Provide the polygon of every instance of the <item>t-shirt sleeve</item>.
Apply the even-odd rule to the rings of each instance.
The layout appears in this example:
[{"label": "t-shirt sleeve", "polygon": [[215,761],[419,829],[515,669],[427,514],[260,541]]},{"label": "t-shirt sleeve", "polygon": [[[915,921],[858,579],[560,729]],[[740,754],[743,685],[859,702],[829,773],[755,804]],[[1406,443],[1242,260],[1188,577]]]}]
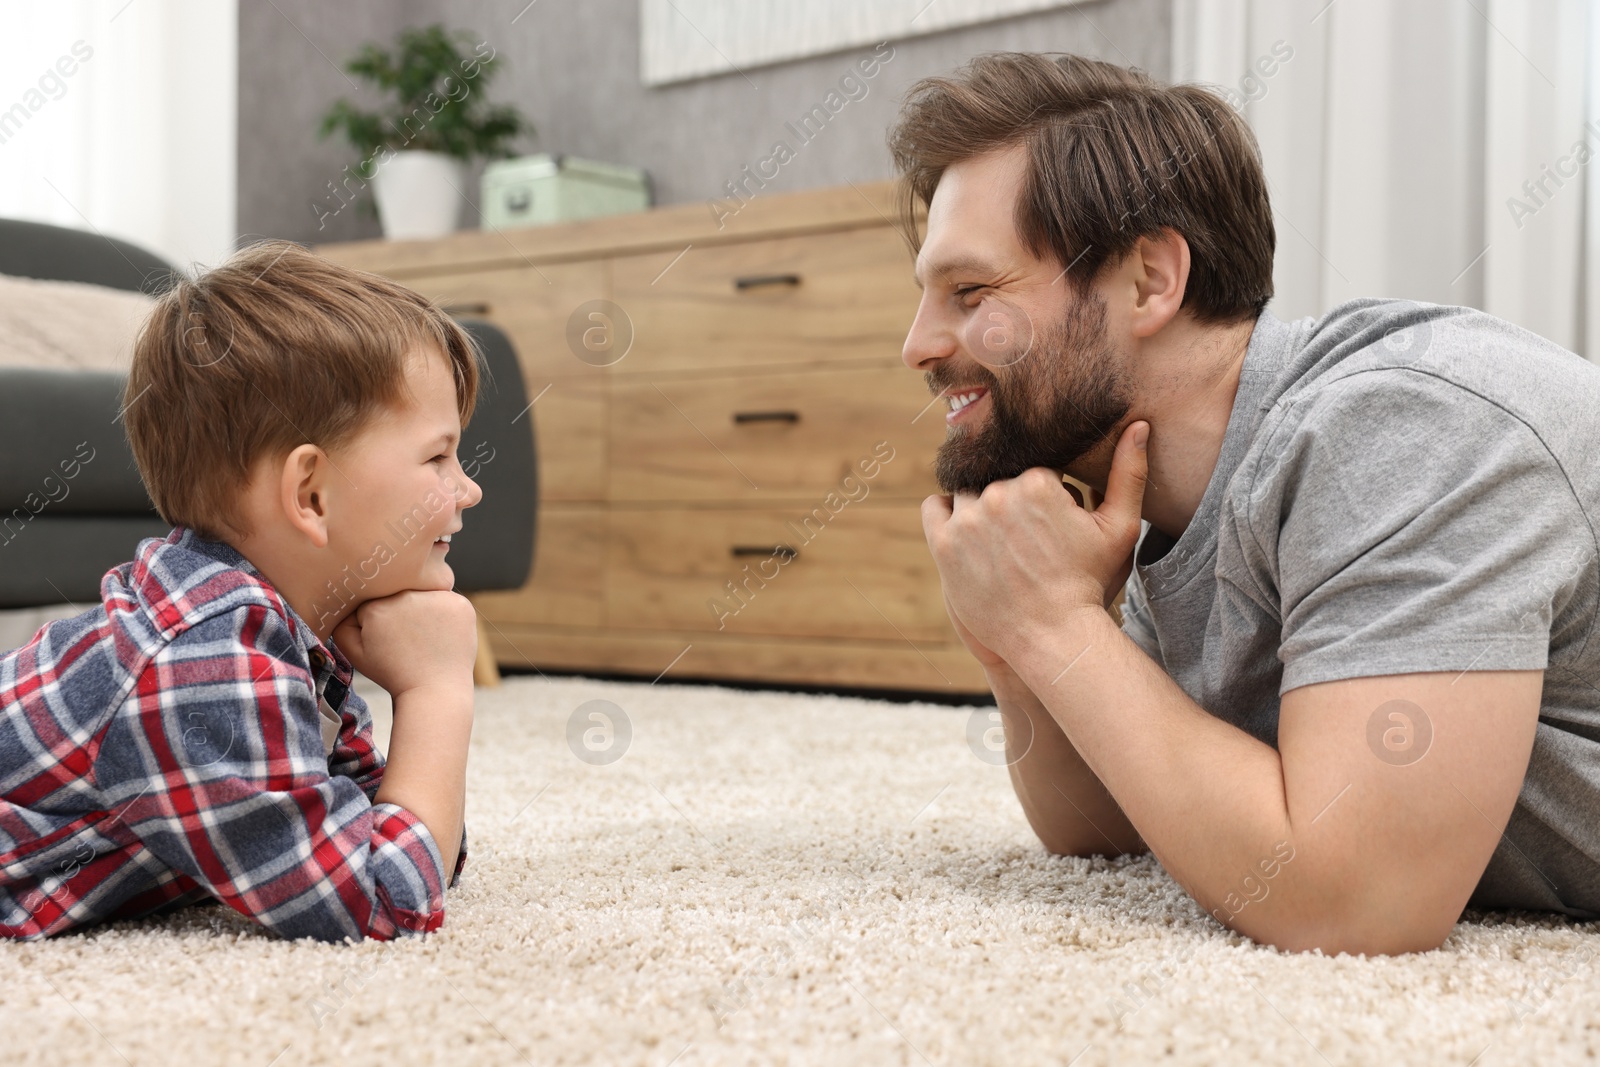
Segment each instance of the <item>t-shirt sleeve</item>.
[{"label": "t-shirt sleeve", "polygon": [[1594,556],[1594,538],[1563,470],[1527,422],[1475,392],[1423,371],[1388,369],[1358,373],[1329,385],[1269,426],[1247,493],[1232,504],[1246,561],[1242,577],[1258,586],[1245,595],[1280,609],[1282,692],[1317,682],[1390,674],[1438,671],[1543,669],[1547,666],[1552,620],[1578,587],[1583,568]]},{"label": "t-shirt sleeve", "polygon": [[153,858],[205,888],[220,901],[285,937],[310,937],[325,941],[429,932],[444,919],[445,874],[440,851],[424,823],[398,804],[374,804],[356,779],[330,772],[309,672],[298,663],[287,621],[265,606],[254,605],[199,621],[162,649],[140,675],[133,692],[115,717],[95,768],[95,778],[107,792],[129,797],[121,819]]},{"label": "t-shirt sleeve", "polygon": [[1121,611],[1121,630],[1158,664],[1162,663],[1157,635],[1151,622],[1148,603],[1142,582],[1135,567],[1124,587]]}]

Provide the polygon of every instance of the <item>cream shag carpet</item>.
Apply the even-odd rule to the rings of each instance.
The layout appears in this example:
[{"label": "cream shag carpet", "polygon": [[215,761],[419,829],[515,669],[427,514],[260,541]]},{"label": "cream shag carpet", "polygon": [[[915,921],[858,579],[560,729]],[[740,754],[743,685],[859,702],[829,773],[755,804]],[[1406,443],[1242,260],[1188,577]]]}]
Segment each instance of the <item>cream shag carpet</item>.
[{"label": "cream shag carpet", "polygon": [[[0,1002],[7,1064],[503,1064],[1083,1064],[1170,1062],[1236,1064],[1546,1064],[1585,1061],[1600,1052],[1600,935],[1549,917],[1501,916],[1462,923],[1439,952],[1389,959],[1288,955],[1254,946],[1213,923],[1150,861],[1051,859],[1029,833],[1002,768],[980,761],[966,742],[972,710],[689,686],[516,678],[480,696],[468,806],[474,858],[451,901],[445,929],[425,940],[340,946],[276,941],[218,907],[31,944],[4,944]],[[597,698],[622,708],[632,733],[624,756],[606,766],[578,759],[567,738],[574,711]],[[579,714],[574,741],[588,757],[607,740],[594,706]],[[610,751],[621,749],[624,723],[613,713]]]}]

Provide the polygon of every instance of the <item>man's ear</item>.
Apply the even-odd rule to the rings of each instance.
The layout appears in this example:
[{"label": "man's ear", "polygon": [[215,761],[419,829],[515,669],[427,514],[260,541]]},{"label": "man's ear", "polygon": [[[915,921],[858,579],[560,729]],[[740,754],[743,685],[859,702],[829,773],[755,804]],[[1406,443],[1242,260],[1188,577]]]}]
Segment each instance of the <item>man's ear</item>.
[{"label": "man's ear", "polygon": [[1176,316],[1183,302],[1190,269],[1190,251],[1186,239],[1174,229],[1168,228],[1157,233],[1140,238],[1133,252],[1137,298],[1132,313],[1131,325],[1134,336],[1142,338],[1154,335]]},{"label": "man's ear", "polygon": [[325,548],[328,543],[329,474],[332,468],[326,453],[316,445],[307,443],[294,448],[283,461],[279,481],[279,499],[286,518],[293,527],[303,533],[316,548]]}]

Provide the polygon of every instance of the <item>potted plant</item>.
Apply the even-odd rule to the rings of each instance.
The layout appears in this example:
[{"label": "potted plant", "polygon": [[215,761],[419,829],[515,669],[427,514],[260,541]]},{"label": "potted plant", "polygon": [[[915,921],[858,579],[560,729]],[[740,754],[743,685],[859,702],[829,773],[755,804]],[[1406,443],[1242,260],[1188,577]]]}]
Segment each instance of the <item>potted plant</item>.
[{"label": "potted plant", "polygon": [[493,48],[465,33],[435,25],[401,32],[392,51],[370,42],[347,62],[345,69],[388,95],[388,106],[378,111],[362,110],[344,98],[335,102],[321,121],[321,138],[340,129],[363,158],[355,169],[359,189],[372,182],[384,235],[392,239],[437,237],[455,230],[463,195],[467,164],[476,158],[509,157],[511,141],[534,130],[514,107],[489,104],[484,89],[499,66]]}]

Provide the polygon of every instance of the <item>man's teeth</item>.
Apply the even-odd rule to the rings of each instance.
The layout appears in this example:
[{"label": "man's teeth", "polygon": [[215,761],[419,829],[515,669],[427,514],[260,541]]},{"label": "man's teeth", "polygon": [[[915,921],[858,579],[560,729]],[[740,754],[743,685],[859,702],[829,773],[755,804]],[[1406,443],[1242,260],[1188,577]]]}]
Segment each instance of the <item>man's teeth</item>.
[{"label": "man's teeth", "polygon": [[983,391],[975,391],[963,394],[953,394],[948,397],[951,412],[959,411],[983,395]]}]

